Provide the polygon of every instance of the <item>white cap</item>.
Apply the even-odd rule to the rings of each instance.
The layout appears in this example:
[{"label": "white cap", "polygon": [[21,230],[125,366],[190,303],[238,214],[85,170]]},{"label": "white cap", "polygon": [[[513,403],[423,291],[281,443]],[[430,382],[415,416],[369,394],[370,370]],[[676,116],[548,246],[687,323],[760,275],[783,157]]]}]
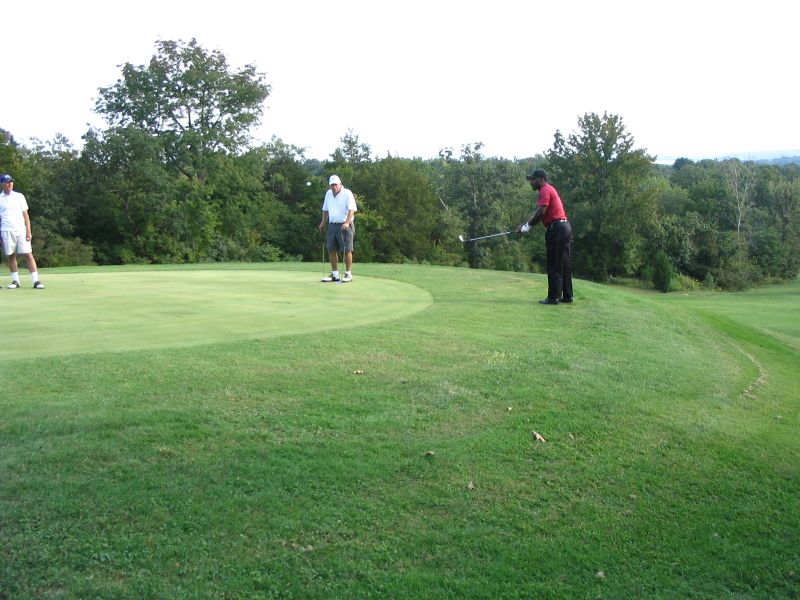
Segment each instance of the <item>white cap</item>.
[{"label": "white cap", "polygon": [[336,184],[341,185],[341,181],[339,177],[336,175],[332,175],[329,179],[329,185],[331,185]]}]

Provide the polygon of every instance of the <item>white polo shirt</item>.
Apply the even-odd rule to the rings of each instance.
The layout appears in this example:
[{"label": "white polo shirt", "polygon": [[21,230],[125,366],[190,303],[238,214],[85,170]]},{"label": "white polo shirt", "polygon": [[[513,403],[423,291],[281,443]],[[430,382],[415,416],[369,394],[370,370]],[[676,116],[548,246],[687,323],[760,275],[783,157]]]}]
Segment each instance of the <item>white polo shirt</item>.
[{"label": "white polo shirt", "polygon": [[8,195],[4,191],[0,191],[0,231],[26,232],[26,226],[23,215],[23,211],[28,211],[28,206],[24,195],[18,192],[12,190]]},{"label": "white polo shirt", "polygon": [[330,223],[343,223],[347,218],[349,210],[357,211],[355,197],[349,189],[342,187],[338,195],[334,196],[333,191],[329,189],[326,193],[323,205],[322,210],[328,212]]}]

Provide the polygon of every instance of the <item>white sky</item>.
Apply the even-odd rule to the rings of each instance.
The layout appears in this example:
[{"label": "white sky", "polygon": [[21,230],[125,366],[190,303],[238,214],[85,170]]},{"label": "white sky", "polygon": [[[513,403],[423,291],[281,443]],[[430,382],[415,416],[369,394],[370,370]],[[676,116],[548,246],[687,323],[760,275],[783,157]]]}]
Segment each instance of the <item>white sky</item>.
[{"label": "white sky", "polygon": [[155,52],[156,40],[197,40],[205,50],[221,49],[233,70],[253,63],[273,87],[254,141],[268,141],[274,134],[289,144],[306,148],[308,157],[327,159],[350,128],[377,155],[432,158],[442,149],[482,141],[485,155],[524,158],[551,149],[555,131],[575,132],[579,116],[589,112],[619,114],[638,147],[664,160],[800,149],[798,61],[800,3],[793,0],[604,0],[563,0],[554,3],[531,0],[406,0],[399,2],[344,0],[216,0],[59,1],[25,0],[2,6],[0,126],[26,145],[33,138],[50,141],[60,131],[78,147],[89,125],[106,126],[93,110],[98,88],[116,83],[123,63],[146,64]]}]

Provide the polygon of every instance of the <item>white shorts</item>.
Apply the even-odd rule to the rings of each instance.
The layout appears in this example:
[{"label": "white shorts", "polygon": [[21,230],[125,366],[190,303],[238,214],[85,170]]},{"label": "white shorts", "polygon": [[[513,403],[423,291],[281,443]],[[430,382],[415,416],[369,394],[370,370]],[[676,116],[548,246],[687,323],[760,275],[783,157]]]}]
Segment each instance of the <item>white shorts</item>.
[{"label": "white shorts", "polygon": [[2,234],[2,241],[5,253],[8,256],[15,254],[19,254],[24,255],[32,253],[32,245],[30,241],[26,239],[26,232],[6,231],[5,230],[1,232]]}]

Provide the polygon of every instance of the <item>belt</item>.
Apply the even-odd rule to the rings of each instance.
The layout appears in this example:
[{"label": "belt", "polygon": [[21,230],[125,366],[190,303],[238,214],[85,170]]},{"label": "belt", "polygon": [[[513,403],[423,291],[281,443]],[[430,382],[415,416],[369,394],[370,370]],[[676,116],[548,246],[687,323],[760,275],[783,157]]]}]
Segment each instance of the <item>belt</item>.
[{"label": "belt", "polygon": [[548,227],[556,223],[565,223],[569,221],[566,219],[555,219],[548,224]]}]

